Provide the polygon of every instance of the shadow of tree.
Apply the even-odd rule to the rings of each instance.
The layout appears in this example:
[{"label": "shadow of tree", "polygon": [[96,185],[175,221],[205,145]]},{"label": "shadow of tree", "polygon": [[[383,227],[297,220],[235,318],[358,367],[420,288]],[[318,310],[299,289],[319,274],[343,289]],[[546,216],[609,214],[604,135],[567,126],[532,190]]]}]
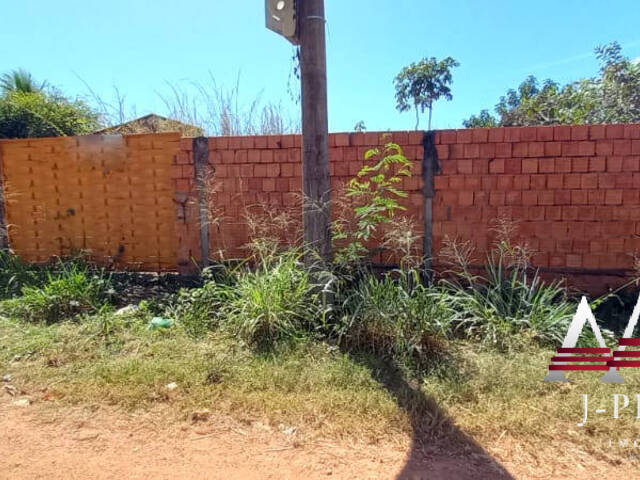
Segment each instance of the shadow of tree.
[{"label": "shadow of tree", "polygon": [[368,367],[374,377],[395,399],[397,403],[409,416],[412,432],[411,448],[408,453],[406,462],[402,470],[397,476],[397,480],[471,480],[486,479],[505,480],[514,478],[507,470],[470,436],[456,426],[454,422],[437,403],[434,399],[424,393],[416,382],[407,378],[406,374],[388,360],[371,355],[347,352],[353,360]]}]

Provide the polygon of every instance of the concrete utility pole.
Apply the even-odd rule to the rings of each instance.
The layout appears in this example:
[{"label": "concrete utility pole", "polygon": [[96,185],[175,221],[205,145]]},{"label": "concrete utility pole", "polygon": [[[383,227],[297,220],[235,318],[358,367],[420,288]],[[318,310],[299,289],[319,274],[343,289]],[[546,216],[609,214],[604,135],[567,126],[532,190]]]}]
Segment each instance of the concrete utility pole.
[{"label": "concrete utility pole", "polygon": [[306,244],[318,253],[323,260],[328,263],[332,261],[331,214],[331,193],[328,135],[327,88],[324,0],[298,0],[301,75],[303,145],[303,190],[305,197],[305,203],[303,211],[304,237]]},{"label": "concrete utility pole", "polygon": [[310,249],[326,263],[332,262],[331,221],[331,190],[329,162],[326,57],[324,0],[278,0],[266,0],[267,26],[300,46],[303,144],[303,219],[305,247]]}]

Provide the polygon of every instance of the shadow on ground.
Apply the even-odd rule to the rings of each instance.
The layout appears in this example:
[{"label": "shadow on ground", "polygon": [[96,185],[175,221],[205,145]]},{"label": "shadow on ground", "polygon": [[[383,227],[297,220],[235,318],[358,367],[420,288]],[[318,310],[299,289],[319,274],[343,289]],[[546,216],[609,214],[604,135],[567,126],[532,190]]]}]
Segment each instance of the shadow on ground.
[{"label": "shadow on ground", "polygon": [[417,386],[407,379],[405,374],[386,360],[370,356],[351,354],[354,360],[367,366],[376,380],[391,393],[400,407],[406,411],[410,418],[412,430],[411,448],[402,471],[395,479],[400,480],[505,480],[514,478],[504,467],[478,444],[474,439],[458,428],[434,400],[427,395]]}]

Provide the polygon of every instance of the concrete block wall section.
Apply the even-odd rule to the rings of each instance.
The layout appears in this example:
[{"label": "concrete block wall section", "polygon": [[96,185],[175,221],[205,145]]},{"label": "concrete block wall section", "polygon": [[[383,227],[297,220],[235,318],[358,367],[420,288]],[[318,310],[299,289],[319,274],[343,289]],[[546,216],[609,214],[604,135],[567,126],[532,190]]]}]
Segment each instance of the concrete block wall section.
[{"label": "concrete block wall section", "polygon": [[55,138],[19,140],[0,140],[3,176],[11,248],[27,261],[44,262],[55,256],[67,256],[81,250],[89,251],[97,260],[123,267],[162,271],[175,269],[177,243],[173,200],[174,186],[171,180],[172,164],[180,149],[180,134],[159,134],[155,135],[110,136],[96,135]]}]

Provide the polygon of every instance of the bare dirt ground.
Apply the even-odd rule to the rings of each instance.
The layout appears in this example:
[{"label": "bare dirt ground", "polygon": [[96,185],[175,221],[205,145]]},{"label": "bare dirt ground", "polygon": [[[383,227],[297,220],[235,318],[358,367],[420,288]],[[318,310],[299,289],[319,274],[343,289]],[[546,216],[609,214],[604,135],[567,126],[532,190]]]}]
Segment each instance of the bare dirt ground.
[{"label": "bare dirt ground", "polygon": [[367,444],[358,442],[317,440],[305,438],[292,428],[282,425],[273,427],[257,422],[243,424],[224,418],[211,418],[198,422],[167,422],[159,411],[135,415],[102,409],[92,412],[88,408],[74,409],[38,404],[20,407],[2,399],[0,403],[0,479],[100,479],[134,480],[143,479],[306,479],[412,479],[419,480],[514,479],[599,479],[616,475],[629,475],[622,478],[636,478],[637,470],[629,466],[616,466],[587,457],[564,456],[562,452],[546,450],[527,455],[505,440],[494,448],[504,458],[502,462],[486,454],[470,453],[451,456],[441,453],[426,453],[411,446],[410,442]]}]

